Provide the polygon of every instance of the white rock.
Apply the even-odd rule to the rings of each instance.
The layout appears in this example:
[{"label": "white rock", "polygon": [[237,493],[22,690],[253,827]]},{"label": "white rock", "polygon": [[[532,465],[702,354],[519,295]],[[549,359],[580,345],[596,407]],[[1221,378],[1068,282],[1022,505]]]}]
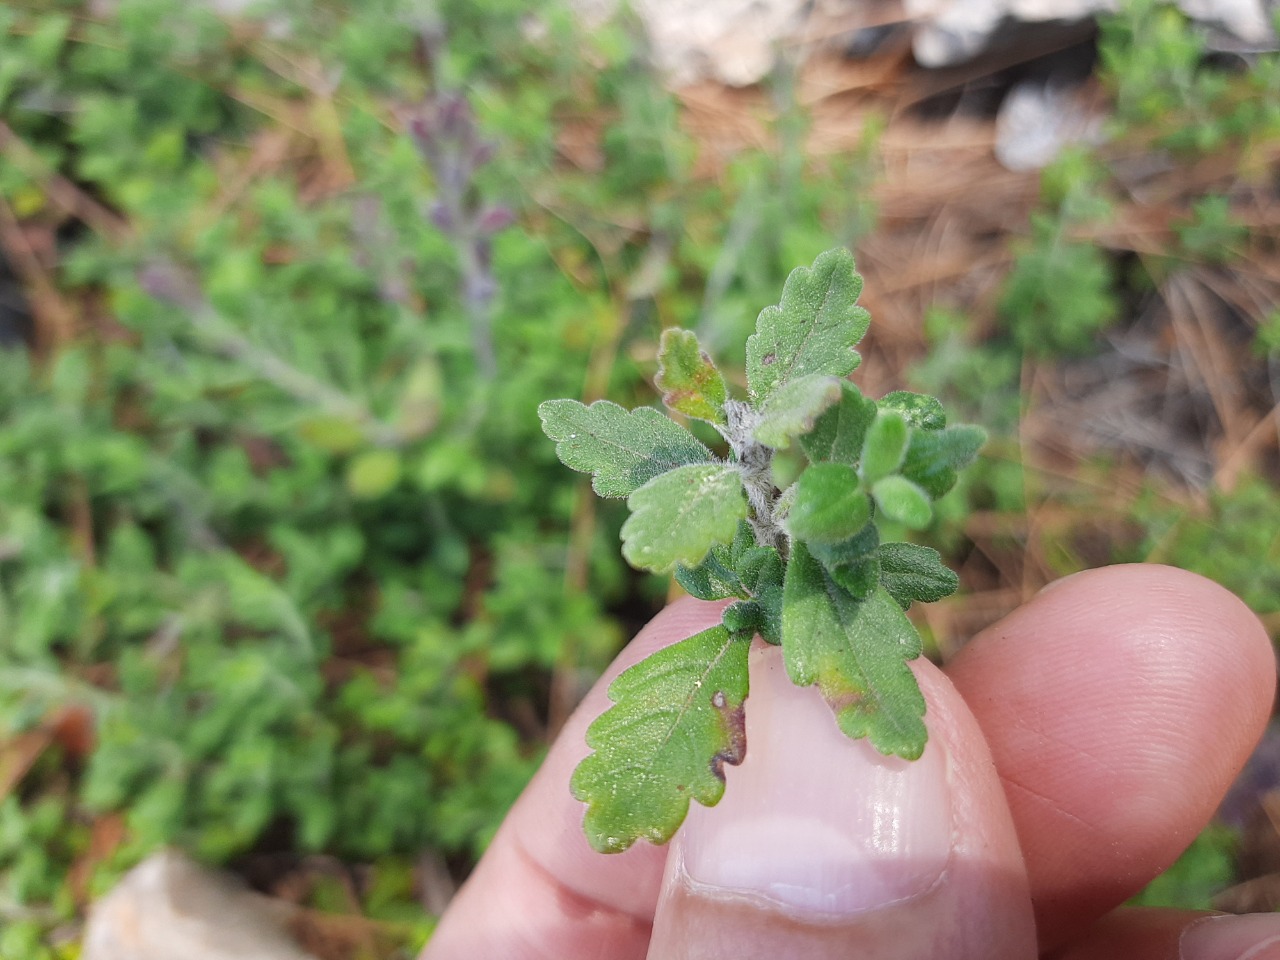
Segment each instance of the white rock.
[{"label": "white rock", "polygon": [[1079,143],[1098,144],[1102,138],[1104,116],[1089,109],[1070,86],[1028,80],[1013,88],[1002,102],[996,123],[995,155],[1002,165],[1016,173],[1045,168],[1068,144]]},{"label": "white rock", "polygon": [[1266,44],[1274,39],[1268,13],[1264,8],[1263,0],[1179,0],[1179,5],[1189,16],[1210,23],[1216,23],[1245,41],[1257,44]]},{"label": "white rock", "polygon": [[[913,42],[913,51],[918,62],[927,67],[939,67],[962,62],[973,57],[987,46],[1004,18],[1031,23],[1055,20],[1073,21],[1117,10],[1117,0],[904,0],[905,12],[919,23]],[[1273,38],[1264,0],[1178,0],[1179,7],[1193,18],[1221,26],[1249,43],[1266,43]]]},{"label": "white rock", "polygon": [[804,5],[803,0],[637,0],[635,7],[648,25],[658,65],[677,83],[687,83],[705,76],[733,86],[744,86],[758,81],[767,75],[775,62],[776,44],[793,30]]},{"label": "white rock", "polygon": [[302,950],[283,927],[288,908],[244,888],[227,875],[201,867],[176,852],[166,852],[152,856],[129,872],[112,892],[92,907],[85,931],[80,960],[315,960],[314,956]]}]

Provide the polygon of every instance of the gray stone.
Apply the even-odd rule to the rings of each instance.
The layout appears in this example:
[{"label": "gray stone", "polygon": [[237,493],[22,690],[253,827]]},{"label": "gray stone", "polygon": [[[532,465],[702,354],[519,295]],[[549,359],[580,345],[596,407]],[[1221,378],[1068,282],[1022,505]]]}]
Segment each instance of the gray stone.
[{"label": "gray stone", "polygon": [[92,907],[85,931],[81,960],[315,960],[314,956],[302,950],[286,931],[286,922],[292,908],[246,889],[228,875],[199,866],[177,852],[165,852],[152,856],[129,872],[112,892]]},{"label": "gray stone", "polygon": [[[1003,21],[1007,19],[1027,23],[1079,20],[1118,9],[1118,0],[904,0],[905,11],[919,24],[913,42],[913,51],[918,62],[927,67],[941,67],[971,59],[987,47]],[[1267,10],[1268,0],[1178,0],[1178,5],[1188,16],[1221,28],[1249,44],[1266,44],[1274,40]]]},{"label": "gray stone", "polygon": [[1081,98],[1079,89],[1063,84],[1028,81],[1015,86],[1002,102],[996,121],[995,155],[1002,165],[1015,172],[1024,172],[1043,168],[1053,161],[1066,145],[1081,143],[1095,146],[1103,140],[1104,115]]},{"label": "gray stone", "polygon": [[[732,86],[747,86],[765,78],[775,65],[778,44],[795,33],[803,21],[807,0],[631,0],[630,6],[645,25],[656,66],[677,86],[710,79]],[[586,22],[599,22],[618,8],[618,0],[570,0]]]},{"label": "gray stone", "polygon": [[[799,43],[799,49],[807,49],[805,23],[813,12],[876,24],[891,19],[882,0],[673,0],[632,0],[631,6],[644,24],[652,45],[655,62],[676,86],[708,78],[737,87],[761,81],[773,69],[780,45]],[[915,25],[913,51],[918,62],[925,67],[943,67],[973,59],[989,47],[1005,22],[1029,24],[1079,21],[1118,9],[1118,0],[901,0],[901,9]],[[1247,44],[1268,44],[1274,41],[1266,7],[1274,0],[1177,0],[1188,15],[1225,30]],[[571,0],[586,22],[599,22],[617,8],[617,0]]]}]

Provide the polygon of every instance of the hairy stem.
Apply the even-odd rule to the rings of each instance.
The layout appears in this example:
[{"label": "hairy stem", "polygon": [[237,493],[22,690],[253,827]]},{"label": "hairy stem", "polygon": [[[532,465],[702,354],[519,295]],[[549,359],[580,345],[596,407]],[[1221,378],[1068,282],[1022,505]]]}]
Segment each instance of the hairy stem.
[{"label": "hairy stem", "polygon": [[776,548],[785,559],[787,553],[788,539],[774,515],[779,493],[773,482],[772,469],[773,450],[755,440],[752,434],[759,416],[747,403],[730,400],[725,405],[727,424],[721,432],[729,443],[739,469],[751,512],[750,522],[758,545]]}]

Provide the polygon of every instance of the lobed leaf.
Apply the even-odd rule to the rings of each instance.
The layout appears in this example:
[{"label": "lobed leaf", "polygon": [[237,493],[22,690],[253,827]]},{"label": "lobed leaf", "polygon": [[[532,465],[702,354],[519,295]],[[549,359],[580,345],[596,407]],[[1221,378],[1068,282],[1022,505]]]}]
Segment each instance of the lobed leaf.
[{"label": "lobed leaf", "polygon": [[765,308],[758,317],[756,331],[747,341],[747,377],[750,396],[758,404],[791,381],[816,373],[841,378],[854,371],[861,359],[854,348],[869,327],[870,315],[855,303],[862,290],[862,278],[855,272],[853,256],[842,247],[819,254],[811,268],[799,267],[788,276],[779,304]]},{"label": "lobed leaf", "polygon": [[877,551],[879,566],[879,582],[905,611],[913,601],[934,602],[954,593],[959,585],[959,577],[942,562],[940,554],[934,549],[906,542],[882,543]]},{"label": "lobed leaf", "polygon": [[781,585],[783,581],[784,564],[777,550],[772,547],[763,547],[756,544],[748,524],[740,524],[740,533],[744,528],[751,538],[745,545],[736,538],[732,550],[732,559],[742,583],[751,594],[759,593],[772,585]]},{"label": "lobed leaf", "polygon": [[908,662],[921,654],[920,636],[888,591],[880,587],[864,600],[855,600],[834,583],[801,542],[796,544],[787,570],[782,617],[784,661],[792,681],[801,686],[816,684],[835,711],[840,729],[854,739],[866,737],[882,753],[914,760],[921,755],[927,739],[924,700]]},{"label": "lobed leaf", "polygon": [[658,372],[655,385],[663,392],[662,401],[670,409],[691,417],[722,424],[726,421],[724,406],[727,396],[727,390],[722,376],[709,356],[702,350],[695,333],[685,330],[673,328],[663,331],[658,354]]},{"label": "lobed leaf", "polygon": [[621,852],[643,837],[656,845],[667,842],[685,818],[691,798],[709,807],[720,801],[724,787],[723,765],[741,763],[746,751],[743,705],[748,693],[748,665],[749,635],[736,635],[719,625],[656,652],[616,677],[608,692],[615,705],[590,724],[585,739],[593,751],[576,768],[570,784],[574,796],[587,804],[583,827],[592,846],[602,853]]},{"label": "lobed leaf", "polygon": [[759,635],[764,641],[774,645],[781,645],[781,618],[783,591],[781,583],[765,588],[755,599],[736,602],[724,610],[723,623],[730,631],[750,636]]},{"label": "lobed leaf", "polygon": [[786,448],[792,439],[811,430],[817,418],[841,398],[840,381],[834,377],[818,374],[801,377],[779,387],[759,405],[753,436],[760,443],[776,449]]},{"label": "lobed leaf", "polygon": [[602,497],[627,497],[655,477],[679,466],[713,461],[712,453],[684,428],[656,410],[645,407],[630,411],[612,402],[601,400],[587,406],[575,400],[548,400],[537,408],[544,432],[555,441],[557,455],[564,464],[572,469],[593,475],[593,490]]},{"label": "lobed leaf", "polygon": [[628,505],[632,512],[622,527],[623,555],[633,566],[659,573],[669,572],[679,564],[695,566],[701,563],[715,544],[732,542],[739,524],[747,515],[747,505],[740,475],[732,464],[706,463],[681,466],[655,477],[630,495]]}]

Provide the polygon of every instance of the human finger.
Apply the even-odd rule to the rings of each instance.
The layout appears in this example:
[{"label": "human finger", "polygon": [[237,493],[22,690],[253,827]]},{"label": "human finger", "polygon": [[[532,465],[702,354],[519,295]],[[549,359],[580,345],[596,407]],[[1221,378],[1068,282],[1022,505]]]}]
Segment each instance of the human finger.
[{"label": "human finger", "polygon": [[1185,571],[1156,565],[1130,565],[1088,571],[1060,582],[973,639],[945,668],[984,731],[1002,780],[1026,860],[1042,947],[1054,945],[1089,926],[1167,867],[1206,823],[1263,731],[1275,691],[1275,661],[1265,629],[1239,599],[1210,581]]}]

